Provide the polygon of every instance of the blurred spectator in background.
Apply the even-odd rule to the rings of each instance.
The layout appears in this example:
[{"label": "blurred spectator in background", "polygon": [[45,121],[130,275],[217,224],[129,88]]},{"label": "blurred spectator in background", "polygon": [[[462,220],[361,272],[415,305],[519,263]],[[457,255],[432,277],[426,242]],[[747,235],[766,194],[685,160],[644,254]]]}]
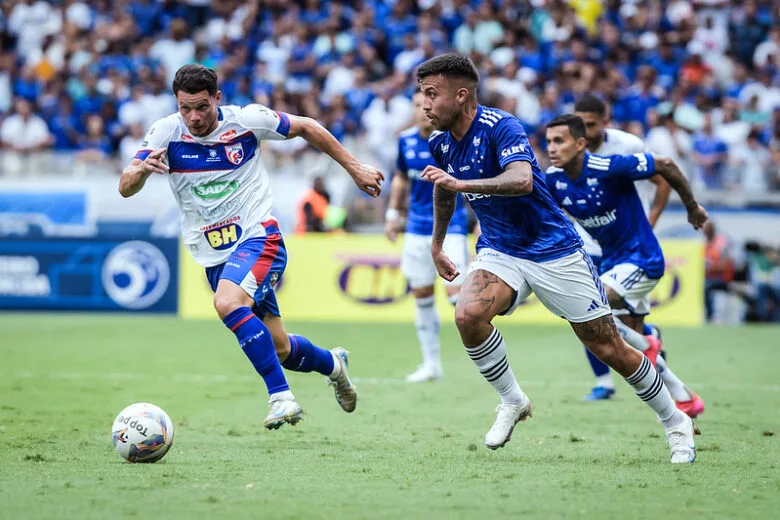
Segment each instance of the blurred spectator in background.
[{"label": "blurred spectator in background", "polygon": [[760,132],[754,130],[748,135],[746,145],[735,150],[732,158],[734,170],[736,174],[733,179],[733,183],[730,187],[734,189],[740,189],[747,193],[762,194],[769,188],[769,181],[771,173],[771,166],[772,158],[770,152],[762,142]]},{"label": "blurred spectator in background", "polygon": [[29,100],[22,98],[17,98],[14,103],[14,113],[4,120],[0,129],[0,140],[4,148],[20,154],[24,154],[49,148],[54,142],[44,119],[33,113],[33,105]]},{"label": "blurred spectator in background", "polygon": [[713,220],[709,220],[703,227],[706,240],[705,249],[705,307],[707,321],[719,322],[722,318],[716,315],[714,301],[716,292],[730,292],[731,288],[729,286],[734,280],[735,266],[728,238],[723,234],[717,233]]},{"label": "blurred spectator in background", "polygon": [[767,322],[780,322],[780,287],[777,283],[776,271],[780,265],[780,253],[777,249],[760,244],[754,241],[749,241],[744,245],[747,255],[749,280],[754,289],[755,311],[758,321]]},{"label": "blurred spectator in background", "polygon": [[722,189],[726,183],[726,171],[728,147],[724,141],[713,134],[713,129],[711,115],[707,114],[704,119],[704,125],[701,131],[693,137],[693,160],[696,167],[696,180],[699,184],[711,189]]},{"label": "blurred spectator in background", "polygon": [[300,199],[298,205],[298,212],[295,232],[300,233],[323,232],[327,231],[325,220],[328,212],[328,208],[330,201],[330,195],[326,189],[324,180],[320,175],[314,178],[311,189],[307,190]]}]

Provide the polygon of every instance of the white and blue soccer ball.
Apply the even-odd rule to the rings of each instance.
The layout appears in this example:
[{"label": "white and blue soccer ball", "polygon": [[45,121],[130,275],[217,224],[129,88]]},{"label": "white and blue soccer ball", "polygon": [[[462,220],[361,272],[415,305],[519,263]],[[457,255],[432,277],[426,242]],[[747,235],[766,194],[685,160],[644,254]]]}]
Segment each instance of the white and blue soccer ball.
[{"label": "white and blue soccer ball", "polygon": [[173,444],[174,436],[174,426],[169,416],[158,406],[148,403],[135,403],[122,410],[114,421],[112,428],[112,441],[117,452],[129,462],[140,463],[153,463],[163,458]]}]

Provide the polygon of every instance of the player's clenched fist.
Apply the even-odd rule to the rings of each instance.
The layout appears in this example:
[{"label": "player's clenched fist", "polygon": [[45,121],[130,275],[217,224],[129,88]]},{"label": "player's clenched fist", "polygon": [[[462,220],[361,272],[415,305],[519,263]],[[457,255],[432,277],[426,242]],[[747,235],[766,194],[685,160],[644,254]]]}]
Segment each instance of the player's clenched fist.
[{"label": "player's clenched fist", "polygon": [[383,173],[378,169],[372,166],[365,164],[360,164],[349,172],[359,189],[373,197],[378,197],[381,193],[381,183],[384,179]]},{"label": "player's clenched fist", "polygon": [[163,174],[169,172],[169,167],[163,161],[163,157],[167,150],[167,148],[159,148],[154,150],[142,161],[140,166],[144,169],[145,173],[152,173]]},{"label": "player's clenched fist", "polygon": [[449,282],[453,281],[460,274],[456,266],[442,250],[432,250],[432,257],[437,270],[440,276],[445,280]]},{"label": "player's clenched fist", "polygon": [[459,182],[456,178],[439,168],[429,165],[423,171],[421,175],[422,179],[432,182],[437,186],[454,192],[461,191],[459,188]]}]

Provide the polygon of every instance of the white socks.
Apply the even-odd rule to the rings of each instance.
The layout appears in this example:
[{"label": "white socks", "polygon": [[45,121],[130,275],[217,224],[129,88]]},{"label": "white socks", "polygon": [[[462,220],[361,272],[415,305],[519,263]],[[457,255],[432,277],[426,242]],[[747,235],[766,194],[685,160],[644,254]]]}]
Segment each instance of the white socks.
[{"label": "white socks", "polygon": [[440,324],[439,316],[434,305],[435,299],[433,295],[429,297],[416,299],[416,328],[421,350],[424,365],[434,367],[441,367],[439,336]]},{"label": "white socks", "polygon": [[617,317],[613,320],[620,334],[629,345],[639,351],[646,351],[649,347],[649,342],[645,336],[630,328]]},{"label": "white socks", "polygon": [[676,427],[684,420],[685,415],[676,408],[675,403],[662,381],[660,376],[650,362],[646,357],[642,357],[642,361],[638,369],[630,376],[625,379],[634,389],[638,397],[647,403],[656,413],[660,422],[667,428]]},{"label": "white socks", "polygon": [[521,389],[509,365],[506,355],[506,348],[503,338],[495,327],[492,332],[486,340],[476,347],[465,349],[469,356],[485,379],[491,384],[501,397],[503,404],[523,405],[528,399]]},{"label": "white socks", "polygon": [[657,359],[657,369],[665,385],[668,389],[671,395],[675,401],[689,401],[692,397],[682,381],[669,369],[661,355],[659,355]]}]

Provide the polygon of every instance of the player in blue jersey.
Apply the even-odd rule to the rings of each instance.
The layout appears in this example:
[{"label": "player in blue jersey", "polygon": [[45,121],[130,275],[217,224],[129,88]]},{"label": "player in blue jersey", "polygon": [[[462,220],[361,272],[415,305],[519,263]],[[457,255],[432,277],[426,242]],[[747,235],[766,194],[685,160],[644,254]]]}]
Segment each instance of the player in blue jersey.
[{"label": "player in blue jersey", "polygon": [[[436,268],[430,255],[433,227],[433,185],[420,177],[425,167],[434,163],[428,145],[428,139],[434,129],[422,108],[423,94],[419,91],[413,95],[415,126],[400,134],[396,173],[391,184],[391,191],[386,218],[386,234],[390,241],[395,242],[401,225],[401,213],[405,198],[409,196],[401,268],[415,297],[416,309],[416,328],[423,358],[423,362],[416,371],[407,377],[407,382],[418,382],[439,379],[443,376],[439,341],[440,319],[435,307],[434,286],[437,276]],[[443,248],[463,273],[468,264],[467,226],[468,216],[462,198],[458,197],[455,210]],[[448,298],[454,305],[462,280],[462,275],[451,281],[445,281]]]},{"label": "player in blue jersey", "polygon": [[346,412],[354,411],[358,395],[348,376],[348,352],[340,347],[328,350],[316,346],[305,336],[287,335],[273,290],[287,264],[286,248],[272,211],[270,184],[261,159],[260,140],[281,140],[300,136],[341,164],[361,189],[372,196],[379,196],[383,175],[377,169],[360,163],[324,128],[312,119],[273,111],[261,105],[221,106],[216,72],[201,65],[191,64],[179,68],[172,83],[179,111],[157,121],[148,132],[142,147],[120,176],[119,191],[126,198],[141,191],[150,174],[165,174],[181,210],[183,242],[196,261],[205,268],[207,278],[214,292],[214,307],[224,325],[234,334],[245,354],[265,383],[269,394],[269,412],[264,421],[265,428],[276,429],[286,423],[295,424],[302,418],[302,411],[289,387],[281,367],[298,372],[318,372],[328,377],[334,388],[337,401]]},{"label": "player in blue jersey", "polygon": [[[687,182],[673,160],[648,153],[602,156],[587,153],[586,125],[580,116],[568,114],[559,117],[548,123],[546,134],[549,155],[553,166],[548,169],[546,179],[550,192],[561,205],[600,245],[602,253],[599,269],[611,308],[625,310],[617,317],[616,324],[621,334],[630,345],[644,352],[654,363],[657,357],[659,372],[666,372],[664,382],[685,389],[685,385],[666,366],[665,360],[658,356],[661,343],[645,336],[643,331],[644,317],[650,313],[650,293],[663,275],[665,266],[663,254],[633,182],[659,175],[679,194],[689,213],[689,220],[696,230],[707,220],[707,212],[696,203]],[[677,406],[693,417],[701,411]],[[695,394],[686,390],[686,396]]]},{"label": "player in blue jersey", "polygon": [[451,281],[460,274],[442,248],[456,203],[456,193],[464,193],[481,223],[482,233],[477,243],[477,258],[471,265],[458,296],[455,313],[456,324],[469,357],[501,397],[495,422],[485,436],[485,445],[493,450],[508,443],[516,423],[531,415],[531,401],[521,389],[508,363],[503,337],[491,323],[495,316],[511,313],[532,291],[551,312],[569,321],[578,338],[601,359],[626,378],[639,397],[654,410],[665,429],[673,463],[691,463],[695,458],[692,420],[677,408],[649,359],[625,343],[615,327],[603,286],[582,248],[581,239],[549,191],[520,121],[509,113],[477,104],[478,71],[467,56],[449,53],[421,63],[416,73],[424,96],[424,111],[438,131],[428,141],[438,167],[427,166],[422,177],[434,183],[434,228],[431,252],[440,276]]}]

